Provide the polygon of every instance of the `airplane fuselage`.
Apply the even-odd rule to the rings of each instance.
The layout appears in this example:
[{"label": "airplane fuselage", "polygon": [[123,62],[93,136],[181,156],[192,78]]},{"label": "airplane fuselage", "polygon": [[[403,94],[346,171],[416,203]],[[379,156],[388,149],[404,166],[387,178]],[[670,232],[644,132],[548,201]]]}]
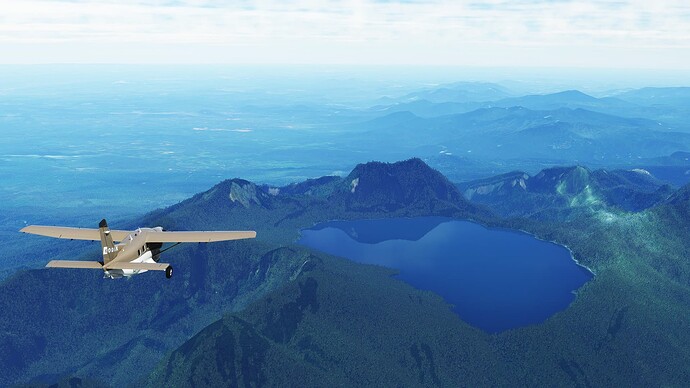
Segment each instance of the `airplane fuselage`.
[{"label": "airplane fuselage", "polygon": [[[155,228],[141,228],[137,229],[120,242],[114,246],[116,256],[114,260],[119,262],[142,263],[158,263],[160,250],[162,243],[146,243],[144,232],[162,232],[161,226]],[[149,271],[145,269],[109,269],[104,271],[104,277],[115,279],[115,278],[128,277]],[[108,247],[103,247],[103,253],[104,259],[107,255]]]}]

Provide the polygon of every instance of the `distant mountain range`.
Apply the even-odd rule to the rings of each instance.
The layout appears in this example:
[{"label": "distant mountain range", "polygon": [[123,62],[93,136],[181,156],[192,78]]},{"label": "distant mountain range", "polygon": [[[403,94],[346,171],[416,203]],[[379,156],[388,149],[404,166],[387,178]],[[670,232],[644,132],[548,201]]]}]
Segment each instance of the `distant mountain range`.
[{"label": "distant mountain range", "polygon": [[635,89],[622,92],[615,94],[617,98],[640,105],[653,106],[669,106],[688,109],[687,103],[690,98],[690,87],[644,87],[646,88]]},{"label": "distant mountain range", "polygon": [[[259,232],[256,241],[189,246],[167,253],[178,271],[171,281],[148,273],[127,281],[106,281],[92,271],[23,270],[0,284],[0,384],[68,381],[69,376],[95,384],[168,386],[193,385],[295,385],[299,386],[372,385],[617,385],[681,385],[690,380],[690,335],[683,320],[690,298],[687,228],[690,203],[687,186],[673,191],[642,171],[591,171],[582,167],[548,169],[537,174],[513,173],[463,185],[463,192],[418,158],[391,164],[375,162],[357,165],[345,178],[325,177],[283,187],[260,185],[241,179],[227,180],[176,205],[149,213],[138,222],[178,230],[197,228],[221,229],[254,228]],[[440,215],[530,231],[540,237],[568,245],[578,260],[596,273],[569,308],[541,324],[491,335],[463,323],[441,298],[391,277],[392,270],[358,264],[292,245],[301,229],[325,220]]]},{"label": "distant mountain range", "polygon": [[628,117],[643,117],[642,106],[613,97],[596,98],[576,90],[568,90],[560,92],[547,94],[504,97],[499,99],[485,100],[467,100],[457,101],[457,99],[438,100],[432,101],[423,97],[408,99],[403,98],[401,102],[386,106],[378,106],[372,109],[387,113],[403,111],[408,111],[423,117],[435,117],[443,115],[465,113],[479,109],[497,107],[509,108],[518,106],[534,110],[555,110],[563,108],[574,109],[584,109],[602,113],[619,114]]},{"label": "distant mountain range", "polygon": [[[472,83],[459,83],[440,86],[385,101],[385,105],[371,107],[367,113],[378,116],[355,126],[359,133],[342,136],[340,142],[366,153],[373,153],[376,147],[380,155],[393,155],[404,153],[422,155],[455,179],[470,180],[478,177],[473,171],[482,171],[484,177],[490,174],[510,171],[507,166],[532,171],[548,166],[580,164],[610,168],[632,168],[647,167],[639,162],[679,152],[690,152],[690,127],[687,119],[690,115],[690,87],[648,88],[612,92],[603,97],[595,97],[574,89],[546,94],[520,95],[496,84]],[[676,184],[686,184],[690,179],[684,176],[685,170],[656,168],[655,172]],[[454,157],[444,160],[432,160],[434,154]]]},{"label": "distant mountain range", "polygon": [[484,84],[460,83],[414,93],[395,99],[386,99],[387,104],[374,106],[370,110],[385,113],[390,113],[402,111],[409,111],[421,117],[435,117],[443,115],[465,113],[481,108],[521,106],[533,110],[554,110],[562,108],[583,109],[626,117],[648,117],[658,121],[667,122],[679,125],[687,131],[690,127],[680,119],[687,116],[689,108],[687,102],[690,98],[690,87],[645,88],[616,92],[608,96],[598,98],[576,90],[568,90],[545,94],[518,95],[496,84]]},{"label": "distant mountain range", "polygon": [[[556,163],[572,162],[617,165],[636,163],[641,159],[667,155],[680,150],[690,150],[690,133],[672,131],[657,121],[641,118],[627,118],[581,109],[560,108],[555,110],[533,110],[518,106],[508,108],[496,107],[478,109],[467,113],[447,115],[433,118],[422,118],[410,112],[398,112],[361,124],[359,133],[349,135],[348,143],[359,143],[361,148],[373,152],[374,147],[386,146],[382,152],[406,150],[416,153],[429,154],[431,150],[449,155],[466,155],[479,160],[541,160]],[[354,136],[367,141],[354,140]]]},{"label": "distant mountain range", "polygon": [[488,101],[493,101],[515,96],[515,93],[504,87],[496,83],[476,82],[457,82],[410,93],[404,96],[397,98],[383,98],[380,102],[389,102],[394,101],[407,102],[421,100],[425,100],[434,103],[470,103]]}]

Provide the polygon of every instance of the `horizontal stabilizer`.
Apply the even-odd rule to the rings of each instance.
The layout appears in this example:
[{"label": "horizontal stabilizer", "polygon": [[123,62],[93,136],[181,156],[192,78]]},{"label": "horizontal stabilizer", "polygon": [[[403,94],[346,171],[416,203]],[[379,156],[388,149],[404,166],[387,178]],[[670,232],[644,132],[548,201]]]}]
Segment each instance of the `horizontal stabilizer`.
[{"label": "horizontal stabilizer", "polygon": [[[65,239],[84,240],[100,241],[100,233],[99,229],[78,228],[68,227],[45,226],[31,225],[21,229],[20,232]],[[114,241],[123,241],[131,232],[119,230],[110,230],[110,234]]]},{"label": "horizontal stabilizer", "polygon": [[94,261],[82,261],[60,260],[51,260],[45,267],[58,268],[75,268],[98,269],[104,269],[100,262]]},{"label": "horizontal stabilizer", "polygon": [[176,231],[174,232],[162,231],[160,232],[148,232],[146,235],[146,242],[167,243],[203,242],[213,242],[234,240],[254,238],[256,237],[256,231]]},{"label": "horizontal stabilizer", "polygon": [[121,262],[112,262],[107,264],[105,268],[106,270],[117,269],[123,270],[127,269],[132,270],[153,270],[164,271],[171,265],[166,263],[143,263]]}]

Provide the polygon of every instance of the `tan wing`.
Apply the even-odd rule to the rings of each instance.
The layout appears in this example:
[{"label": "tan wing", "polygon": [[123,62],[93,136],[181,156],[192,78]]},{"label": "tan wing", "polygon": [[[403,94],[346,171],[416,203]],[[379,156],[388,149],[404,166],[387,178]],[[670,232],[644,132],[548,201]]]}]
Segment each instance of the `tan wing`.
[{"label": "tan wing", "polygon": [[60,260],[51,260],[45,267],[58,268],[75,268],[98,269],[102,269],[103,267],[100,262],[94,261],[82,261]]},{"label": "tan wing", "polygon": [[[21,229],[20,232],[33,234],[57,238],[79,240],[85,240],[100,241],[100,234],[99,229],[78,228],[68,227],[45,226],[31,225]],[[111,230],[110,233],[114,241],[122,241],[132,232],[119,230]]]},{"label": "tan wing", "polygon": [[105,270],[116,269],[120,269],[143,270],[154,270],[165,271],[170,265],[166,263],[143,263],[121,262],[111,262],[105,266]]},{"label": "tan wing", "polygon": [[146,242],[171,243],[200,242],[213,242],[244,239],[255,238],[256,236],[256,231],[181,231],[171,232],[163,231],[159,232],[155,231],[148,231],[145,236]]}]

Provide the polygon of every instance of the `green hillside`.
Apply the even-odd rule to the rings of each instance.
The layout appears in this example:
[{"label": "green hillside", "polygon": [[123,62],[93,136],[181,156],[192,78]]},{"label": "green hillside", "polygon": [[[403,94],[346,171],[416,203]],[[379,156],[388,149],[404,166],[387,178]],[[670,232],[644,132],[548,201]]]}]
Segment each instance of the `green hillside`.
[{"label": "green hillside", "polygon": [[363,266],[339,259],[321,256],[314,259],[309,269],[302,272],[297,280],[260,300],[239,314],[229,315],[205,329],[170,355],[169,359],[154,372],[147,384],[153,386],[174,386],[224,385],[235,382],[246,385],[339,386],[347,385],[390,386],[438,385],[449,386],[460,380],[479,385],[490,374],[504,384],[510,382],[502,371],[494,371],[500,357],[490,348],[490,336],[463,323],[437,295],[415,289],[391,277],[392,271],[372,266]]}]

